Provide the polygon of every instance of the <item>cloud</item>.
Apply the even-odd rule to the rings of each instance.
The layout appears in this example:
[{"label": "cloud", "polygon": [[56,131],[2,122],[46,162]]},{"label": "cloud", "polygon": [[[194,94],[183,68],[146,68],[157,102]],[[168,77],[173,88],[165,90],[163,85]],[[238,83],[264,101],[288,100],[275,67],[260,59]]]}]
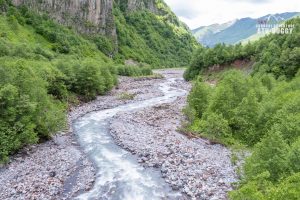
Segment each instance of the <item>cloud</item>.
[{"label": "cloud", "polygon": [[245,2],[252,3],[261,4],[270,2],[273,0],[228,0],[228,2]]},{"label": "cloud", "polygon": [[284,0],[286,1],[278,0],[184,0],[186,1],[178,0],[164,0],[178,16],[184,22],[192,29],[204,25],[208,25],[216,23],[222,23],[233,20],[239,18],[249,17],[256,18],[269,14],[287,12],[293,12],[297,11],[300,12],[300,5],[299,0]]}]

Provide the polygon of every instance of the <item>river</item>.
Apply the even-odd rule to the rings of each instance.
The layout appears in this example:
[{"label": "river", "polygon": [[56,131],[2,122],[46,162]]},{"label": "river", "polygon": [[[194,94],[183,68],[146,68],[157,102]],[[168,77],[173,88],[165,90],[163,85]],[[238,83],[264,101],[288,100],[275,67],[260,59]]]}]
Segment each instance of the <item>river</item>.
[{"label": "river", "polygon": [[164,96],[149,99],[119,106],[114,108],[92,112],[80,118],[73,123],[74,131],[77,137],[79,143],[86,153],[94,163],[97,169],[97,174],[96,181],[92,190],[79,195],[76,199],[107,199],[116,200],[120,199],[125,200],[172,199],[176,199],[180,198],[181,194],[173,191],[161,176],[161,172],[153,168],[145,168],[137,162],[137,157],[117,145],[110,134],[109,127],[109,120],[120,112],[136,111],[140,109],[174,101],[177,97],[186,95],[186,91],[170,86],[175,83],[175,78],[170,78],[165,82],[161,83],[159,88],[164,94]]}]

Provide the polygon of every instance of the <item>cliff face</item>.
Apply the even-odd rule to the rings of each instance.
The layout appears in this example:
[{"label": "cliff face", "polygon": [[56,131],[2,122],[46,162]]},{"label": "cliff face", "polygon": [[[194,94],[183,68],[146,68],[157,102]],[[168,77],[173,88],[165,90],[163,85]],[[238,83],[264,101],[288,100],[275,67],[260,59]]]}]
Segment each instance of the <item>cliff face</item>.
[{"label": "cliff face", "polygon": [[72,26],[78,31],[82,33],[100,33],[104,35],[116,38],[116,30],[114,21],[113,10],[113,4],[116,3],[116,4],[124,7],[124,12],[129,12],[139,10],[146,9],[153,12],[157,12],[155,0],[87,0],[22,0],[13,0],[13,3],[17,6],[21,5],[25,5],[34,10],[38,12],[46,12],[53,18],[60,23],[67,26]]},{"label": "cliff face", "polygon": [[25,5],[34,10],[40,12],[46,12],[53,18],[60,23],[67,26],[72,26],[78,31],[82,33],[100,33],[105,35],[114,37],[116,33],[113,16],[112,9],[113,11],[113,0],[38,0],[13,0],[13,3],[18,6],[19,5]]},{"label": "cliff face", "polygon": [[127,11],[132,12],[130,11],[144,10],[146,9],[152,12],[156,13],[158,10],[156,6],[156,0],[117,0],[116,2],[119,4],[123,4]]},{"label": "cliff face", "polygon": [[95,34],[98,38],[99,34],[107,36],[101,40],[97,40],[100,50],[104,50],[106,55],[112,57],[120,62],[129,59],[154,65],[175,66],[180,66],[187,65],[196,44],[189,30],[177,17],[164,2],[163,0],[11,0],[16,6],[25,5],[30,9],[40,13],[45,13],[58,22],[63,25],[75,28],[80,33],[91,35]]}]

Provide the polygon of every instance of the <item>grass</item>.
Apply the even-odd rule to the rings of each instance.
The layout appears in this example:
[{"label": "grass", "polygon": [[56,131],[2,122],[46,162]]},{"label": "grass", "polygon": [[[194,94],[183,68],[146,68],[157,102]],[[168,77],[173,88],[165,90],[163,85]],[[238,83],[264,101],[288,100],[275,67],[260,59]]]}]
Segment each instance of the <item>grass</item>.
[{"label": "grass", "polygon": [[133,100],[134,99],[136,95],[135,94],[127,93],[129,92],[124,92],[118,95],[118,97],[119,100]]}]

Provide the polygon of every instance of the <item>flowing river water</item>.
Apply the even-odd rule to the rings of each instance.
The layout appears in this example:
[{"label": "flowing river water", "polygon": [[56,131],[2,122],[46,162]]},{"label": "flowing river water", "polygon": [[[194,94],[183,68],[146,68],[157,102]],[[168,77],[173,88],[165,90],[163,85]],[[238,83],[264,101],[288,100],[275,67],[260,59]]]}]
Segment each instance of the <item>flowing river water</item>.
[{"label": "flowing river water", "polygon": [[73,123],[74,131],[77,135],[78,141],[86,153],[94,163],[97,169],[96,182],[91,190],[78,196],[76,199],[92,199],[133,200],[177,199],[181,197],[181,194],[172,190],[161,176],[161,172],[153,168],[145,168],[137,162],[137,157],[118,146],[114,141],[109,131],[109,120],[119,112],[137,111],[137,110],[165,103],[173,102],[177,97],[186,95],[187,91],[172,87],[176,82],[176,78],[170,78],[160,84],[159,89],[165,94],[163,96],[118,106],[114,108],[92,112],[80,118]]}]

